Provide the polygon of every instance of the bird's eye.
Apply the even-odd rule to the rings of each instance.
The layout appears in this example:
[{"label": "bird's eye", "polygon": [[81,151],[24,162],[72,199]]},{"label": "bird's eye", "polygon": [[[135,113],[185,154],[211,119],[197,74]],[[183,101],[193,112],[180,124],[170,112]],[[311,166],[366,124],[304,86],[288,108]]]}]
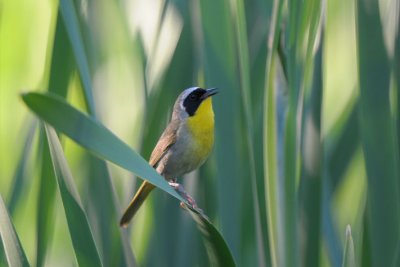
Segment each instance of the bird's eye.
[{"label": "bird's eye", "polygon": [[192,94],[188,97],[190,97],[190,100],[194,101],[198,99],[197,98],[196,94]]}]

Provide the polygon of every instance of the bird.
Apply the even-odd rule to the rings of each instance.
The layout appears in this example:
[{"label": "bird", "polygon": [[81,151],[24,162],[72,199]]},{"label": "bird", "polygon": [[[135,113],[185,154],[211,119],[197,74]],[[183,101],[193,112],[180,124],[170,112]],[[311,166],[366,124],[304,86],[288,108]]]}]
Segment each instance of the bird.
[{"label": "bird", "polygon": [[[171,118],[169,123],[159,139],[151,154],[149,163],[159,174],[165,178],[174,189],[183,188],[177,182],[177,178],[198,168],[205,162],[212,150],[214,142],[214,113],[212,105],[212,96],[218,93],[218,88],[213,88],[205,89],[198,87],[191,87],[186,89],[179,95],[174,104]],[[120,227],[127,227],[132,218],[139,209],[149,194],[156,187],[145,180],[136,193],[122,216],[120,223]],[[186,194],[186,198],[193,207],[196,205],[194,201],[190,196]]]}]

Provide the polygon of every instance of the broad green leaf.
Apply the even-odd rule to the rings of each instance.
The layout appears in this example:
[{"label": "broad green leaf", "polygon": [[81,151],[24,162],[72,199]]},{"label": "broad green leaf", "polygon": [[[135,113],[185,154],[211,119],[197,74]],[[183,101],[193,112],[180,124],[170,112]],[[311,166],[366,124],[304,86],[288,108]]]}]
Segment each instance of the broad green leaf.
[{"label": "broad green leaf", "polygon": [[[98,122],[75,109],[68,104],[62,99],[57,96],[47,94],[29,93],[23,95],[23,99],[30,109],[34,111],[39,117],[60,131],[97,156],[110,161],[134,173],[158,187],[181,201],[186,203],[184,199],[175,191],[168,184],[146,161],[108,130]],[[198,226],[205,230],[202,235],[208,240],[212,240],[212,246],[205,244],[213,252],[209,252],[211,260],[215,258],[212,253],[217,254],[220,266],[235,266],[233,265],[223,265],[233,263],[233,259],[229,250],[219,233],[209,221],[196,211],[192,210],[192,216],[195,216]],[[69,205],[68,209],[72,209],[84,216],[83,210],[80,209],[78,202],[71,200],[78,195],[74,192],[70,183],[68,188],[62,179],[64,189],[60,191],[64,194]],[[52,154],[54,164],[54,157],[63,155],[57,145],[52,144],[52,151],[57,152]],[[208,222],[205,228],[198,223],[206,221]],[[54,144],[53,134],[50,133]],[[65,175],[69,173],[63,173],[65,179]]]},{"label": "broad green leaf", "polygon": [[15,230],[9,214],[7,210],[6,206],[1,196],[0,197],[0,235],[2,242],[4,250],[5,255],[9,266],[12,267],[16,267],[29,266],[29,264],[24,251]]},{"label": "broad green leaf", "polygon": [[390,100],[392,96],[390,80],[390,64],[384,41],[380,15],[378,1],[358,0],[356,7],[358,47],[358,67],[360,95],[359,117],[361,137],[365,158],[368,184],[367,207],[368,222],[372,266],[393,266],[397,256],[400,237],[400,210],[399,159],[398,142],[392,116]]},{"label": "broad green leaf", "polygon": [[86,214],[84,210],[73,179],[71,172],[65,159],[61,145],[57,135],[53,128],[45,126],[46,132],[48,140],[49,148],[54,170],[55,177],[57,178],[57,182],[69,228],[69,231],[74,249],[76,258],[80,266],[103,266],[93,236]]},{"label": "broad green leaf", "polygon": [[346,228],[346,241],[344,249],[343,258],[342,267],[356,267],[355,258],[354,245],[352,236],[351,232],[351,228],[349,224]]}]

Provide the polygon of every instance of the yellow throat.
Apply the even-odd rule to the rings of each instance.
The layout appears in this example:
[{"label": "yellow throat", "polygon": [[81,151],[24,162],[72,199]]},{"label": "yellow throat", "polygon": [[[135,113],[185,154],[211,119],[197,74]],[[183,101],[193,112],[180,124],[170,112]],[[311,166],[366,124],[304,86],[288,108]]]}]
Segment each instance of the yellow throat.
[{"label": "yellow throat", "polygon": [[196,153],[199,155],[197,156],[206,158],[210,152],[212,148],[214,141],[214,114],[212,106],[212,101],[211,97],[209,97],[202,102],[196,111],[195,114],[187,119],[187,124],[190,131],[192,135],[194,145],[196,146]]}]

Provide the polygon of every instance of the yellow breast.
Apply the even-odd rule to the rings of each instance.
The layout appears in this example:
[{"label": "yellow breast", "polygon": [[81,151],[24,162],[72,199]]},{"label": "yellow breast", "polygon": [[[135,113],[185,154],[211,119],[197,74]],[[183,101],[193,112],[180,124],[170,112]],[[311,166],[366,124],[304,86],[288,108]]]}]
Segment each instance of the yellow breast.
[{"label": "yellow breast", "polygon": [[194,153],[198,157],[200,161],[204,161],[207,157],[211,151],[214,141],[214,113],[212,107],[212,103],[211,96],[202,102],[196,111],[194,115],[188,118],[187,121],[188,128],[192,136]]}]

